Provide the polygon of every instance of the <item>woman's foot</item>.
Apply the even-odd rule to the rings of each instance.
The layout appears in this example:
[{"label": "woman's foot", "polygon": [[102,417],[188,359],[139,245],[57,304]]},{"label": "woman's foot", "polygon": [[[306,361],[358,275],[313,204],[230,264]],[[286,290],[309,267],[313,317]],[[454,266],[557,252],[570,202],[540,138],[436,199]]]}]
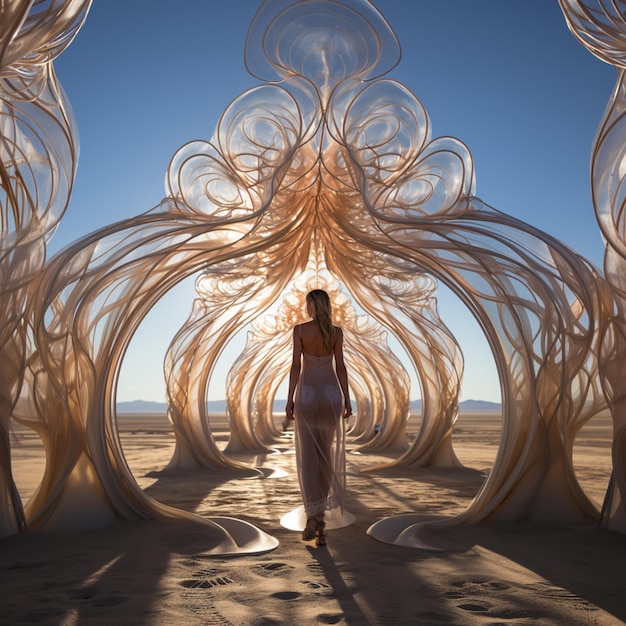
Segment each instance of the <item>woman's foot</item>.
[{"label": "woman's foot", "polygon": [[306,525],[302,534],[302,541],[308,541],[312,540],[316,538],[316,531],[317,521],[315,517],[311,517],[307,519]]},{"label": "woman's foot", "polygon": [[316,544],[318,546],[326,546],[325,522],[321,519],[316,520],[316,521],[316,535],[317,533]]}]

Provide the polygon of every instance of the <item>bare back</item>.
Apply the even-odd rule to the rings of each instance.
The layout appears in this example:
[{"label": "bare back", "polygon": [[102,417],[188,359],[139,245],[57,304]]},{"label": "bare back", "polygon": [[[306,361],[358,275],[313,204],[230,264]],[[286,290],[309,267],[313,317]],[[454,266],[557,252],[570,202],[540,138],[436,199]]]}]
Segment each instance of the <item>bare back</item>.
[{"label": "bare back", "polygon": [[[312,356],[323,356],[333,353],[325,348],[322,336],[317,325],[314,321],[303,323],[299,328],[303,351]],[[335,343],[337,339],[338,330],[335,326]]]}]

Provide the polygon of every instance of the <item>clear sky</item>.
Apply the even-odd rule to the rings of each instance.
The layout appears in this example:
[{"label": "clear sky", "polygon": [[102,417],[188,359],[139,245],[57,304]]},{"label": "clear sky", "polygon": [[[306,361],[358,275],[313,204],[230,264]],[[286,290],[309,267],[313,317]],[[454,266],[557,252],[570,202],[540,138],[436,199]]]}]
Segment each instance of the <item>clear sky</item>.
[{"label": "clear sky", "polygon": [[[568,31],[557,0],[374,0],[397,34],[404,55],[390,76],[406,84],[423,103],[431,119],[433,136],[454,136],[467,144],[474,158],[479,198],[501,211],[514,215],[558,238],[601,267],[604,249],[591,204],[589,177],[590,152],[594,136],[615,83],[616,71],[587,52]],[[164,177],[170,159],[181,145],[193,139],[209,139],[223,109],[241,92],[259,83],[242,65],[245,34],[261,0],[131,0],[94,0],[85,25],[54,66],[72,104],[80,133],[80,161],[71,204],[50,246],[52,252],[100,226],[141,213],[157,204],[165,196]],[[165,400],[162,367],[166,346],[189,314],[194,293],[192,280],[181,284],[156,307],[139,330],[124,361],[117,400]],[[477,326],[454,298],[443,289],[439,298],[439,313],[455,334],[465,356],[466,366],[462,397],[500,402],[499,386],[490,352]],[[245,343],[241,336],[225,353],[218,371],[224,373]],[[210,399],[224,398],[224,377],[216,376],[210,387]],[[420,397],[417,384],[411,397]]]}]

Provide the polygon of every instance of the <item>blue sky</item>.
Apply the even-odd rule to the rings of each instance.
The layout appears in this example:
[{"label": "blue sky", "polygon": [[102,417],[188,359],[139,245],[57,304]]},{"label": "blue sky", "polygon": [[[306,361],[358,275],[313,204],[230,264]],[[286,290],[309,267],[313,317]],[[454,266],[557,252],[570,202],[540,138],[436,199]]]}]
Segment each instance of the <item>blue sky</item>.
[{"label": "blue sky", "polygon": [[[568,31],[557,0],[436,0],[377,0],[375,4],[394,29],[402,46],[403,58],[390,75],[407,85],[422,101],[431,119],[433,136],[451,135],[466,143],[474,157],[478,196],[499,210],[514,215],[560,239],[596,264],[601,266],[604,248],[593,212],[589,184],[589,165],[592,142],[615,82],[616,71],[587,52]],[[170,159],[181,145],[193,139],[209,139],[224,107],[242,91],[259,83],[243,67],[243,47],[248,27],[260,3],[256,0],[179,0],[175,3],[155,0],[94,0],[85,25],[54,66],[72,104],[80,133],[80,159],[72,202],[50,246],[52,252],[100,226],[144,212],[164,197],[164,177]],[[169,340],[187,317],[194,296],[193,283],[187,280],[158,305],[139,330],[130,347],[122,369],[117,399],[164,400],[162,362]],[[455,334],[467,359],[462,399],[500,400],[499,386],[489,351],[477,326],[453,297],[442,289],[439,299],[439,313]],[[240,337],[222,357],[225,371],[244,343]],[[224,378],[215,377],[210,390],[211,400],[224,397]],[[420,396],[416,383],[411,397]]]}]

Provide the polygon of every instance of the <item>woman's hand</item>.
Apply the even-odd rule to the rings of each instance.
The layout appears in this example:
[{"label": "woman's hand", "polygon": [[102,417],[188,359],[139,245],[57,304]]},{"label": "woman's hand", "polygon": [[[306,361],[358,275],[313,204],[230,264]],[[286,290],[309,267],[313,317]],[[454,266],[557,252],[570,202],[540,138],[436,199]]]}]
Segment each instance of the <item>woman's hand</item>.
[{"label": "woman's hand", "polygon": [[350,402],[349,401],[345,403],[344,413],[343,417],[345,418],[343,419],[348,419],[352,414],[352,410]]},{"label": "woman's hand", "polygon": [[294,401],[290,399],[287,403],[286,408],[286,416],[288,420],[294,421]]}]

